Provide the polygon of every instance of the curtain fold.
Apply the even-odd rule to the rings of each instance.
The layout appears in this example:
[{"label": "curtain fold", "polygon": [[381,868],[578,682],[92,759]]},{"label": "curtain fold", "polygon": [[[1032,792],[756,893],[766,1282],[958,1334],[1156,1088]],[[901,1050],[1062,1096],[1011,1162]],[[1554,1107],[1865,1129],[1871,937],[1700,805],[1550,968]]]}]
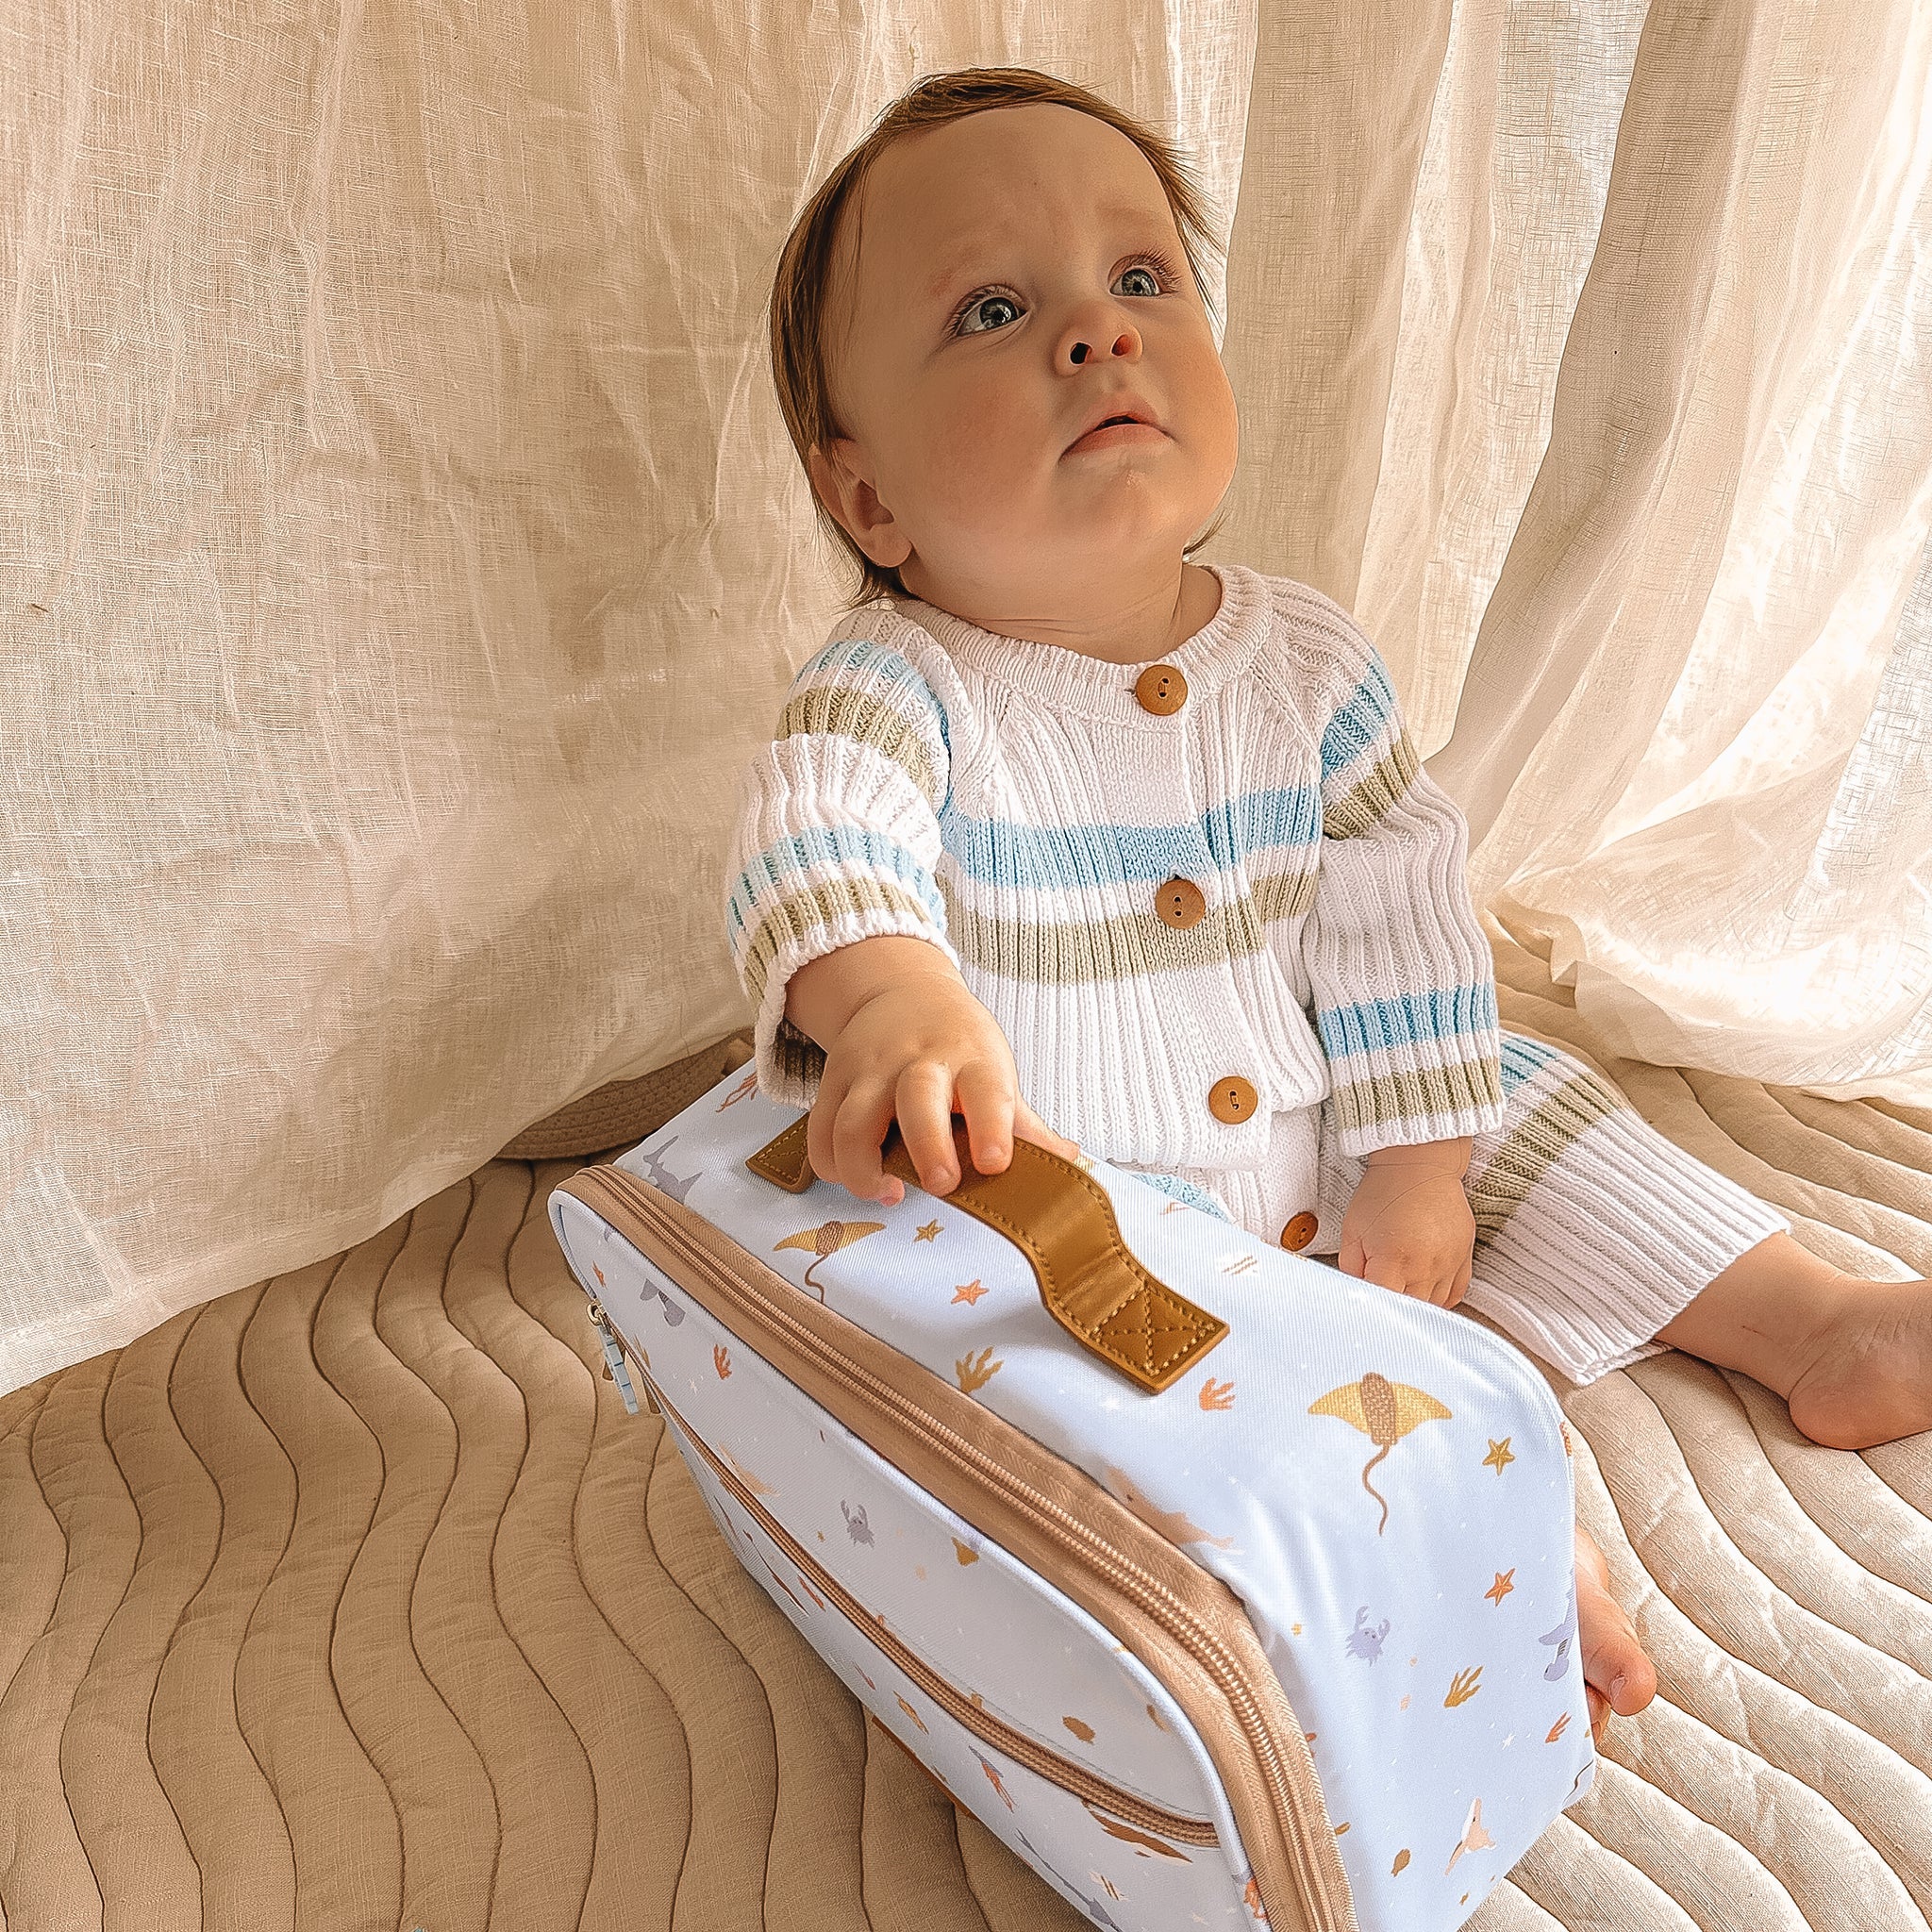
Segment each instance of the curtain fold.
[{"label": "curtain fold", "polygon": [[762,303],[794,212],[886,102],[925,71],[1009,62],[1066,74],[1161,126],[1193,157],[1227,231],[1224,349],[1243,447],[1225,528],[1205,553],[1306,578],[1353,608],[1383,649],[1429,767],[1470,814],[1477,896],[1549,963],[1608,1053],[1909,1106],[1932,1103],[1932,575],[1930,12],[1911,0],[1837,6],[1735,0],[1084,1],[1037,18],[973,0],[864,0],[837,13],[657,1],[558,19],[164,1],[139,11],[27,0],[1,60],[0,655],[9,704],[0,759],[0,1390],[131,1339],[187,1304],[349,1247],[582,1094],[675,1061],[747,1023],[718,910],[737,775],[843,595],[771,392]]}]

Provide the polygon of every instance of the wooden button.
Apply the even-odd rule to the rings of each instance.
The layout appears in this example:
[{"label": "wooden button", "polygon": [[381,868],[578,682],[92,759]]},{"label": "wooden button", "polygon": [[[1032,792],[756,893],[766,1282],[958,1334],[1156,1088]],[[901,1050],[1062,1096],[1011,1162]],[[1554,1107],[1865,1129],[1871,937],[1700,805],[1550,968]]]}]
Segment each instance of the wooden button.
[{"label": "wooden button", "polygon": [[1218,1120],[1227,1124],[1239,1124],[1253,1118],[1258,1105],[1257,1089],[1248,1081],[1239,1076],[1228,1076],[1217,1082],[1210,1090],[1208,1101],[1210,1110]]},{"label": "wooden button", "polygon": [[1174,876],[1158,890],[1155,902],[1157,913],[1163,923],[1175,929],[1184,930],[1191,927],[1201,920],[1206,910],[1205,895],[1193,881]]},{"label": "wooden button", "polygon": [[1318,1228],[1318,1218],[1314,1213],[1304,1211],[1298,1213],[1288,1221],[1281,1231],[1280,1245],[1289,1252],[1299,1252],[1306,1248],[1315,1236]]},{"label": "wooden button", "polygon": [[1142,671],[1134,687],[1136,698],[1144,709],[1156,715],[1168,716],[1179,710],[1187,700],[1188,689],[1185,678],[1177,667],[1170,664],[1152,664]]}]

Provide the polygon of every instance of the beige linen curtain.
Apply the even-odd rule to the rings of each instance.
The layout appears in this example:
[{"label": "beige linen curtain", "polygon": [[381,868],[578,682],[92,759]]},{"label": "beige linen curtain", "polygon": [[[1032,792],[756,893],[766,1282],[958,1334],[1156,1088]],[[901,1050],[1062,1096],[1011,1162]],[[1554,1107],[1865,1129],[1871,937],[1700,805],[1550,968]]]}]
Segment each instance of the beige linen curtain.
[{"label": "beige linen curtain", "polygon": [[1383,647],[1431,768],[1470,812],[1478,894],[1513,931],[1545,934],[1586,1017],[1615,1051],[1837,1091],[1931,1098],[1932,419],[1927,9],[1923,6],[1526,0],[1369,6],[1209,0],[721,8],[689,0],[528,11],[26,1],[7,21],[0,70],[0,1391],[134,1337],[186,1305],[360,1241],[575,1096],[673,1061],[748,1021],[720,931],[721,874],[740,769],[842,593],[771,392],[761,305],[794,211],[887,100],[925,71],[1024,63],[1074,77],[1164,127],[1192,154],[1229,237],[1224,348],[1243,426],[1231,520],[1207,554],[1305,577],[1354,608]]}]

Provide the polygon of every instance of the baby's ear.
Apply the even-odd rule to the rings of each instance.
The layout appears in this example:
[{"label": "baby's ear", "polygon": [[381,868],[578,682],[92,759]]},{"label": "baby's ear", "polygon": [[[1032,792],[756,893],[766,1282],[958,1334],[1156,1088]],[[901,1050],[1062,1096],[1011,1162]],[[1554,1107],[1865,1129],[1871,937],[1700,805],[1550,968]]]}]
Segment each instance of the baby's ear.
[{"label": "baby's ear", "polygon": [[868,558],[883,567],[894,567],[911,553],[911,544],[898,529],[892,512],[881,502],[866,472],[858,446],[852,439],[839,438],[824,448],[814,443],[808,457],[808,472],[824,508]]}]

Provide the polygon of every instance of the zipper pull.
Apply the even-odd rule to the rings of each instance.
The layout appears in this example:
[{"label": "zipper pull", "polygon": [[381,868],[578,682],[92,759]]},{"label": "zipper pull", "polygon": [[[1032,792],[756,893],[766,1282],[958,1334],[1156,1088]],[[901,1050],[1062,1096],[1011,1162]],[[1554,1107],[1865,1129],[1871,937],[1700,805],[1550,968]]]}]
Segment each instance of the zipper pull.
[{"label": "zipper pull", "polygon": [[[603,1376],[616,1383],[627,1413],[636,1414],[640,1407],[623,1347],[617,1339],[600,1304],[592,1300],[589,1308],[590,1318],[599,1331],[606,1360]],[[652,1402],[652,1412],[657,1413],[657,1404]]]}]

